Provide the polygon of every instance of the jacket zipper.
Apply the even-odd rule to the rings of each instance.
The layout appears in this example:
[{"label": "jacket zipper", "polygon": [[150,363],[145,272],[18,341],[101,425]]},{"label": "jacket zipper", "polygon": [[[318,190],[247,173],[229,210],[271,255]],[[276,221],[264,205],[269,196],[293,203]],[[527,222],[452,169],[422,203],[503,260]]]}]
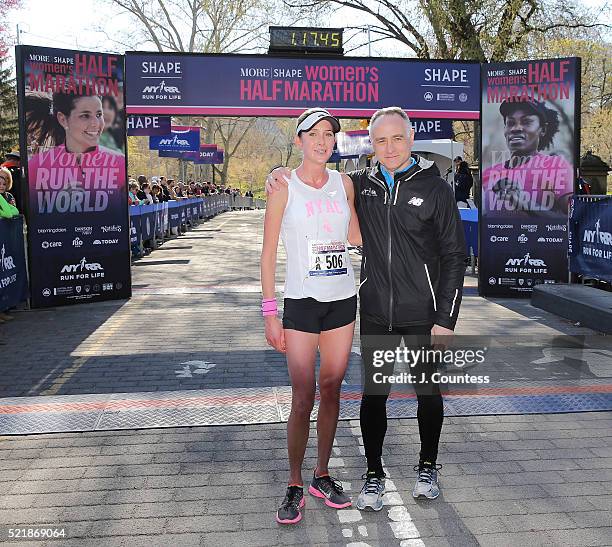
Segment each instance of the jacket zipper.
[{"label": "jacket zipper", "polygon": [[[385,200],[384,202],[387,206],[387,219],[388,241],[388,269],[389,285],[390,289],[389,294],[389,322],[388,331],[392,333],[393,327],[392,321],[393,315],[393,287],[391,261],[392,256],[391,251],[391,220],[390,216],[391,212],[391,207],[397,199],[397,195],[399,188],[399,184],[401,180],[396,181],[394,185],[394,189],[396,193],[395,200],[392,199],[392,193],[385,183],[385,185],[374,176],[368,173],[368,178],[384,188],[385,192]],[[416,170],[411,176],[403,180],[410,180],[417,172]]]},{"label": "jacket zipper", "polygon": [[390,218],[392,202],[390,198],[387,207],[387,218],[388,240],[388,270],[390,291],[389,294],[389,325],[388,329],[390,333],[392,330],[393,296],[393,286],[391,268],[391,216]]}]

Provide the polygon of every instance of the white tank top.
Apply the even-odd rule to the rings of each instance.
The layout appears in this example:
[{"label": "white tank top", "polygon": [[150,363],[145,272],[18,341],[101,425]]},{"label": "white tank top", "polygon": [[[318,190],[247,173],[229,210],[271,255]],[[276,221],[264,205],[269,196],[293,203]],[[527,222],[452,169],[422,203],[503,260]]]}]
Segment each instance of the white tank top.
[{"label": "white tank top", "polygon": [[347,240],[350,211],[341,175],[337,171],[327,169],[328,181],[321,189],[316,189],[306,184],[298,178],[296,171],[292,171],[288,189],[288,196],[281,227],[281,235],[287,257],[286,275],[284,297],[293,299],[312,298],[318,301],[325,302],[346,299],[356,294],[355,282],[353,268],[349,257]]}]

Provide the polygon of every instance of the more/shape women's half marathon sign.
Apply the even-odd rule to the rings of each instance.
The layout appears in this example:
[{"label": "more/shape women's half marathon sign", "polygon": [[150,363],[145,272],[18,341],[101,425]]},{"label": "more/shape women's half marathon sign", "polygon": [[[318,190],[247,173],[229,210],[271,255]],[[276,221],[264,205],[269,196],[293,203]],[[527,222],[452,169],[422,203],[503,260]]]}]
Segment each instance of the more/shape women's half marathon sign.
[{"label": "more/shape women's half marathon sign", "polygon": [[127,52],[126,57],[126,72],[130,74],[126,87],[126,109],[129,114],[244,115],[253,116],[293,116],[314,105],[325,107],[336,115],[346,117],[364,117],[385,106],[395,105],[403,108],[414,118],[479,119],[480,106],[480,63],[405,59],[337,58],[287,58],[264,55],[204,55]]}]

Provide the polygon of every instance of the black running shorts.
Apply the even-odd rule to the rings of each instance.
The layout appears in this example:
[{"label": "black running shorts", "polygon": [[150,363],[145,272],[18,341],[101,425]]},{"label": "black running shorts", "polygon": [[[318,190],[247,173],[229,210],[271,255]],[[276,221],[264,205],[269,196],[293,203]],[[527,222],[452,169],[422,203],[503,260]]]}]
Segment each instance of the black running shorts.
[{"label": "black running shorts", "polygon": [[320,302],[312,298],[294,299],[284,298],[283,328],[317,334],[347,325],[354,321],[356,317],[357,299],[356,295],[346,299],[328,302]]}]

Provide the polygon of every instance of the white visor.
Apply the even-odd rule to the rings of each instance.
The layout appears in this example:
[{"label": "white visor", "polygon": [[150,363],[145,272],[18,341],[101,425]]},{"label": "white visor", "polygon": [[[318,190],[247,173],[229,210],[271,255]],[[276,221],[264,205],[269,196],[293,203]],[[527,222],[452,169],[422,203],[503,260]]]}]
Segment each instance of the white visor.
[{"label": "white visor", "polygon": [[312,113],[299,123],[296,128],[296,135],[298,135],[303,131],[308,131],[313,127],[320,121],[324,119],[328,119],[331,123],[333,132],[336,133],[340,131],[340,125],[339,121],[326,110],[321,109],[316,111]]}]

